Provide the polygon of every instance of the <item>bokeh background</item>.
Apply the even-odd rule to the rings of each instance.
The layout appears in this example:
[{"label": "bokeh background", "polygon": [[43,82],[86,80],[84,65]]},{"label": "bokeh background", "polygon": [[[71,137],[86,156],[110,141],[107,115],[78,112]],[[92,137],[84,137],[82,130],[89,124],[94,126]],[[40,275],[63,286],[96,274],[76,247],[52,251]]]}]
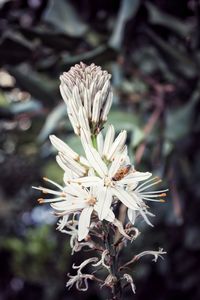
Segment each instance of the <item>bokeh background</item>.
[{"label": "bokeh background", "polygon": [[157,0],[153,1],[131,0],[82,0],[72,1],[62,0],[52,1],[42,0],[12,1],[0,0],[0,183],[0,300],[23,300],[106,299],[105,295],[92,283],[87,293],[76,292],[75,288],[67,292],[65,285],[72,261],[78,262],[84,259],[84,252],[71,258],[68,237],[55,230],[57,220],[51,215],[49,206],[38,206],[36,200],[38,193],[31,189],[31,185],[41,185],[43,175],[62,183],[62,172],[55,162],[55,152],[50,146],[48,135],[54,133],[79,151],[80,146],[73,134],[59,91],[59,75],[80,61],[98,64],[112,73],[112,82],[114,89],[114,103],[108,121],[114,124],[118,130],[127,129],[130,154],[137,169],[150,171],[163,178],[163,187],[169,187],[170,191],[166,203],[151,206],[156,216],[153,221],[156,227],[150,228],[141,221],[139,225],[142,234],[125,255],[129,256],[144,250],[156,249],[161,245],[168,253],[164,261],[155,264],[148,257],[136,265],[133,272],[134,281],[137,287],[137,293],[134,297],[129,289],[124,295],[124,299],[148,300],[195,300],[200,299],[200,209],[199,201],[200,191],[199,179],[200,171],[200,124],[199,111],[200,89],[200,0]]}]

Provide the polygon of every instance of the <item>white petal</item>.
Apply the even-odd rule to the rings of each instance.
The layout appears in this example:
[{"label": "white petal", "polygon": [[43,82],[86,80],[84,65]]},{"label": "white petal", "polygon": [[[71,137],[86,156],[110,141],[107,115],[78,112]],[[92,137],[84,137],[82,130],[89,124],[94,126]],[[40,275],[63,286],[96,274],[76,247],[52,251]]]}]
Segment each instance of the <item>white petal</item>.
[{"label": "white petal", "polygon": [[64,85],[66,84],[61,83],[60,88],[60,92],[63,99],[67,105],[68,106],[69,99],[70,99],[72,95],[71,94],[67,87],[64,89]]},{"label": "white petal", "polygon": [[77,199],[76,198],[73,202],[69,200],[57,202],[58,203],[52,203],[51,206],[53,209],[60,211],[77,211],[82,209],[86,207],[87,205],[87,203],[83,201],[82,202]]},{"label": "white petal", "polygon": [[127,153],[127,149],[125,148],[126,149],[122,152],[117,154],[114,159],[110,167],[109,171],[108,176],[112,178],[117,172],[122,165],[125,160]]},{"label": "white petal", "polygon": [[81,97],[80,96],[78,87],[75,85],[72,90],[72,95],[73,97],[72,102],[74,99],[75,104],[76,102],[76,107],[79,109],[82,105]]},{"label": "white petal", "polygon": [[136,219],[136,215],[137,217],[136,212],[136,211],[132,209],[128,208],[127,214],[129,219],[132,224],[134,224]]},{"label": "white petal", "polygon": [[108,170],[106,165],[101,158],[100,154],[98,153],[96,149],[95,149],[89,145],[86,145],[85,148],[87,158],[89,162],[96,172],[103,178],[107,175]]},{"label": "white petal", "polygon": [[[67,184],[69,181],[70,180],[74,178],[77,178],[77,174],[75,173],[70,169],[65,166],[65,172],[63,178],[64,183]],[[59,157],[56,158],[58,162],[60,159]],[[62,160],[61,163],[62,165]]]},{"label": "white petal", "polygon": [[73,179],[69,182],[73,182],[78,183],[85,187],[96,186],[98,186],[102,181],[102,179],[96,176],[85,176],[87,177],[76,178],[78,179]]},{"label": "white petal", "polygon": [[134,198],[125,190],[121,188],[116,186],[117,187],[112,188],[112,191],[115,196],[126,206],[129,208],[138,210],[139,208]]},{"label": "white petal", "polygon": [[76,135],[80,135],[79,126],[76,122],[76,119],[75,121],[73,115],[70,111],[70,109],[67,109],[68,116],[72,126]]},{"label": "white petal", "polygon": [[91,206],[84,208],[80,215],[79,219],[78,230],[78,240],[80,241],[86,237],[89,231],[90,220],[93,209],[93,207]]},{"label": "white petal", "polygon": [[69,155],[72,159],[76,159],[75,160],[79,158],[79,155],[74,151],[65,143],[54,135],[50,135],[49,137],[52,144],[57,150],[64,153],[64,154]]},{"label": "white petal", "polygon": [[111,147],[107,156],[108,161],[109,160],[111,160],[115,157],[116,153],[118,153],[124,146],[126,140],[127,134],[127,133],[125,130],[121,132],[117,137]]},{"label": "white petal", "polygon": [[106,99],[107,102],[108,95],[110,88],[110,80],[108,79],[104,84],[103,88],[101,89],[102,91],[101,90],[102,98],[102,103],[104,103]]},{"label": "white petal", "polygon": [[134,182],[138,182],[143,181],[147,179],[153,175],[149,172],[142,172],[134,171],[136,172],[132,172],[125,177],[120,181],[124,183],[125,184],[133,184]]},{"label": "white petal", "polygon": [[90,91],[86,88],[84,88],[84,106],[86,110],[87,115],[90,120],[91,117],[91,98]]},{"label": "white petal", "polygon": [[101,98],[101,93],[99,90],[95,96],[93,104],[92,115],[92,122],[93,122],[97,123],[99,121],[99,117],[102,103]]},{"label": "white petal", "polygon": [[97,148],[100,155],[102,156],[103,152],[103,136],[101,132],[97,135]]},{"label": "white petal", "polygon": [[103,121],[107,121],[107,117],[110,110],[112,104],[113,94],[112,92],[109,92],[109,94],[103,108],[101,115],[101,120]]},{"label": "white petal", "polygon": [[83,176],[86,172],[87,171],[86,168],[81,165],[76,161],[67,156],[60,152],[59,153],[59,157],[60,157],[62,162],[69,168],[74,172],[80,175],[81,176]]},{"label": "white petal", "polygon": [[80,131],[81,142],[84,149],[84,151],[87,146],[89,143],[92,147],[91,132],[83,128],[81,128]]},{"label": "white petal", "polygon": [[113,222],[115,218],[115,216],[112,210],[110,209],[106,217],[105,216],[105,220],[110,221],[108,222]]},{"label": "white petal", "polygon": [[88,131],[89,133],[90,131],[90,129],[87,115],[84,107],[82,106],[80,106],[79,109],[79,114],[78,112],[79,118],[80,127]]},{"label": "white petal", "polygon": [[103,188],[99,189],[97,197],[97,202],[96,209],[98,213],[99,219],[102,220],[106,218],[110,210],[110,208],[112,201],[112,194],[110,188],[106,187],[101,187]]},{"label": "white petal", "polygon": [[113,124],[112,126],[111,124],[108,128],[105,138],[103,151],[103,155],[106,156],[107,156],[112,144],[114,140],[115,132]]},{"label": "white petal", "polygon": [[81,199],[81,198],[84,199],[88,198],[89,194],[88,191],[78,184],[76,183],[72,183],[68,184],[68,185],[64,191],[68,194],[74,195],[75,196]]}]

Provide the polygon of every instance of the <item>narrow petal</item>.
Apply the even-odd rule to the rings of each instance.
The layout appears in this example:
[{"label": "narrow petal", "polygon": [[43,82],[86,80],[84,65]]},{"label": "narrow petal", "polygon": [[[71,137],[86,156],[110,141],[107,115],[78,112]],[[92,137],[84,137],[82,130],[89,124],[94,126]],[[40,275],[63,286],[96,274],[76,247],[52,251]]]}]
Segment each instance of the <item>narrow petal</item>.
[{"label": "narrow petal", "polygon": [[122,179],[123,183],[131,184],[135,182],[138,182],[143,181],[147,179],[153,175],[149,172],[145,172],[134,171],[130,172],[125,178]]},{"label": "narrow petal", "polygon": [[80,175],[81,176],[83,176],[86,172],[87,171],[86,168],[81,165],[76,161],[67,156],[62,153],[59,152],[59,155],[63,163],[69,168],[73,171]]},{"label": "narrow petal", "polygon": [[127,133],[125,130],[121,132],[117,137],[113,143],[111,147],[107,156],[107,158],[108,160],[112,160],[115,156],[117,152],[118,153],[124,146],[126,140],[127,134]]},{"label": "narrow petal", "polygon": [[92,146],[91,134],[90,131],[87,130],[83,128],[81,128],[80,131],[81,142],[84,149],[85,150],[88,144]]},{"label": "narrow petal", "polygon": [[85,146],[86,156],[91,165],[95,170],[102,178],[106,176],[108,171],[106,164],[105,164],[101,158],[101,157],[97,150],[90,146],[91,145],[87,145]]},{"label": "narrow petal", "polygon": [[84,88],[84,106],[86,110],[87,115],[90,120],[91,117],[91,98],[90,91],[86,88]]},{"label": "narrow petal", "polygon": [[75,160],[79,158],[79,155],[74,151],[65,143],[54,135],[50,135],[49,137],[52,144],[57,150],[64,153],[64,154],[69,155],[72,159],[76,159]]},{"label": "narrow petal", "polygon": [[111,124],[108,128],[108,129],[106,133],[104,144],[103,152],[103,156],[106,156],[107,157],[109,151],[112,144],[114,140],[115,132],[113,124],[112,126]]},{"label": "narrow petal", "polygon": [[80,241],[86,237],[89,231],[89,228],[91,216],[93,209],[93,207],[91,206],[84,208],[80,215],[79,219],[78,232],[78,240]]},{"label": "narrow petal", "polygon": [[129,208],[133,209],[138,210],[139,208],[135,200],[134,199],[127,191],[122,188],[115,186],[117,187],[112,188],[112,191],[115,196],[126,206]]},{"label": "narrow petal", "polygon": [[73,182],[78,183],[85,187],[96,186],[98,186],[102,181],[102,179],[96,176],[85,176],[87,177],[83,177],[75,179],[70,180],[68,183]]},{"label": "narrow petal", "polygon": [[83,202],[78,201],[78,199],[75,199],[73,203],[69,200],[68,202],[68,200],[60,202],[54,203],[51,204],[51,207],[56,210],[61,211],[67,211],[65,212],[72,211],[76,211],[81,210],[86,207],[87,203],[82,201]]},{"label": "narrow petal", "polygon": [[106,217],[105,216],[105,220],[110,221],[108,222],[113,222],[115,218],[115,216],[112,210],[110,209]]},{"label": "narrow petal", "polygon": [[72,90],[72,96],[74,101],[78,109],[82,106],[82,103],[81,98],[79,93],[79,89],[78,89],[77,85],[75,85]]},{"label": "narrow petal", "polygon": [[[102,94],[102,103],[105,104],[104,102],[108,100],[106,99],[110,96],[108,96],[109,94],[110,88],[111,90],[110,84],[110,80],[108,79],[104,84],[104,85],[101,92]],[[111,101],[112,103],[112,98]]]},{"label": "narrow petal", "polygon": [[112,194],[110,188],[106,187],[103,187],[103,188],[99,190],[97,197],[97,204],[96,208],[98,213],[99,219],[101,220],[105,219],[110,211],[110,207],[112,202]]},{"label": "narrow petal", "polygon": [[127,154],[127,151],[126,146],[124,150],[124,151],[116,155],[110,167],[108,175],[111,179],[116,173],[124,162]]},{"label": "narrow petal", "polygon": [[80,106],[79,109],[79,114],[78,112],[79,118],[80,127],[88,131],[90,131],[90,130],[87,114],[85,108],[82,106]]},{"label": "narrow petal", "polygon": [[92,122],[97,123],[99,121],[99,117],[101,109],[102,102],[101,101],[101,91],[98,91],[96,95],[95,96],[94,102],[93,103],[92,118]]},{"label": "narrow petal", "polygon": [[136,211],[132,209],[128,208],[127,214],[130,221],[133,225],[134,225],[136,218],[137,214],[136,216]]},{"label": "narrow petal", "polygon": [[100,155],[102,156],[103,152],[103,136],[101,132],[97,135],[97,148]]},{"label": "narrow petal", "polygon": [[76,183],[73,183],[69,184],[66,188],[66,193],[69,194],[73,195],[77,197],[79,197],[85,199],[89,196],[89,195],[88,191],[79,185],[79,184]]},{"label": "narrow petal", "polygon": [[107,121],[107,117],[111,107],[112,103],[113,95],[112,91],[110,92],[109,93],[109,94],[104,105],[101,115],[101,120],[103,121]]}]

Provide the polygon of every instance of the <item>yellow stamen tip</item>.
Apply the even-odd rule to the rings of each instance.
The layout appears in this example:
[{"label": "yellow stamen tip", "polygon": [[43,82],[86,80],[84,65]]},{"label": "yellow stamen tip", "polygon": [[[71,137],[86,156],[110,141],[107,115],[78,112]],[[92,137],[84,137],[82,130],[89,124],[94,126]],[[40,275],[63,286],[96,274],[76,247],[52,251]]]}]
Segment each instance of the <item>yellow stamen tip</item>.
[{"label": "yellow stamen tip", "polygon": [[44,199],[42,198],[40,198],[36,200],[40,203],[44,203]]},{"label": "yellow stamen tip", "polygon": [[163,203],[167,202],[163,199],[158,200],[162,203]]},{"label": "yellow stamen tip", "polygon": [[158,196],[162,197],[166,197],[166,193],[162,193]]},{"label": "yellow stamen tip", "polygon": [[47,181],[49,179],[47,177],[43,177],[43,180]]}]

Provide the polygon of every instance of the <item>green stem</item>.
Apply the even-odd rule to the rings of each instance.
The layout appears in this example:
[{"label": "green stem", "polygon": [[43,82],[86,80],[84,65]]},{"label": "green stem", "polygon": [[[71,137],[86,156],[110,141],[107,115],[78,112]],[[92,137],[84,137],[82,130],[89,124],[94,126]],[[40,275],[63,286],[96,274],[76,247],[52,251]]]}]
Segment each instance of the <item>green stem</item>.
[{"label": "green stem", "polygon": [[91,135],[92,144],[95,149],[97,149],[97,136],[95,135]]}]

